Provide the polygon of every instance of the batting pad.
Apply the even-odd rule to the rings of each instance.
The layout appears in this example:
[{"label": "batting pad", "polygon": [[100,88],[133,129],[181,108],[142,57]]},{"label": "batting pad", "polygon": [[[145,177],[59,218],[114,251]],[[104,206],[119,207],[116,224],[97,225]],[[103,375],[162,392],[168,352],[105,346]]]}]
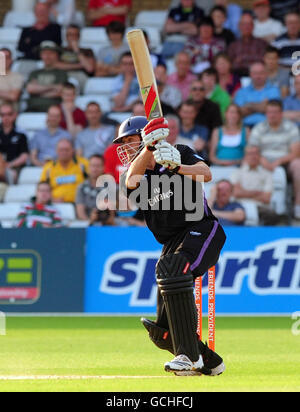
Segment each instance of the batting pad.
[{"label": "batting pad", "polygon": [[189,263],[185,257],[179,254],[170,254],[162,257],[157,264],[157,283],[164,301],[175,355],[185,354],[191,361],[196,362],[199,358],[199,347],[196,333],[197,329],[197,311],[194,298],[193,287],[193,277],[189,267]]}]

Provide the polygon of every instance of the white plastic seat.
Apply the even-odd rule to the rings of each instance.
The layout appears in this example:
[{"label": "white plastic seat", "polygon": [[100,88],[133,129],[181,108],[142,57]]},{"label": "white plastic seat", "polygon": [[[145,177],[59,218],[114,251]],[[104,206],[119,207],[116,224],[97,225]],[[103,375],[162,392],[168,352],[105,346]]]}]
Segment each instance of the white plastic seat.
[{"label": "white plastic seat", "polygon": [[136,27],[129,27],[127,28],[125,33],[127,34],[128,32],[137,28],[139,28],[146,31],[147,34],[149,39],[151,49],[155,51],[160,45],[161,47],[161,35],[159,29],[155,28],[157,27],[145,26],[140,26]]},{"label": "white plastic seat", "polygon": [[64,223],[68,223],[76,220],[76,216],[75,209],[74,205],[71,203],[57,203],[54,205],[57,210],[58,211],[61,218]]},{"label": "white plastic seat", "polygon": [[243,206],[246,215],[245,226],[258,226],[259,224],[259,216],[258,209],[256,203],[251,201],[245,200],[238,200],[238,202]]},{"label": "white plastic seat", "polygon": [[168,14],[168,10],[149,10],[145,11],[141,11],[137,13],[134,24],[138,27],[154,27],[160,30],[161,31],[162,30],[166,20]]},{"label": "white plastic seat", "polygon": [[110,114],[109,112],[108,118],[109,118],[116,121],[121,124],[121,123],[133,115],[132,114],[131,112],[111,112]]},{"label": "white plastic seat", "polygon": [[19,214],[21,206],[20,203],[2,203],[4,204],[0,204],[0,222],[3,224],[4,221],[8,222],[12,222],[16,221],[17,215]]},{"label": "white plastic seat", "polygon": [[46,128],[46,122],[47,114],[45,113],[33,113],[27,112],[29,113],[22,113],[18,115],[16,122],[17,129],[26,133],[29,139],[31,139],[36,131]]},{"label": "white plastic seat", "polygon": [[8,12],[5,15],[3,22],[3,27],[29,27],[35,24],[35,16],[33,11],[14,11],[12,10]]},{"label": "white plastic seat", "polygon": [[111,109],[111,101],[108,95],[86,95],[82,96],[78,96],[76,99],[76,106],[80,108],[81,110],[85,111],[86,108],[89,102],[97,102],[100,106],[103,113],[109,112]]},{"label": "white plastic seat", "polygon": [[93,95],[97,94],[106,95],[111,95],[112,93],[112,89],[115,77],[95,77],[87,79],[84,90],[84,95]]},{"label": "white plastic seat", "polygon": [[213,183],[217,183],[219,181],[223,179],[230,180],[230,179],[233,174],[237,169],[237,167],[231,166],[211,166],[212,179]]},{"label": "white plastic seat", "polygon": [[23,185],[12,185],[7,188],[4,199],[4,203],[22,203],[29,202],[34,195],[35,197],[36,191],[36,184],[25,184]]},{"label": "white plastic seat", "polygon": [[5,47],[12,48],[16,48],[21,34],[21,28],[15,27],[0,27],[0,43],[1,45],[5,45]]},{"label": "white plastic seat", "polygon": [[19,185],[30,184],[37,184],[40,180],[42,169],[41,167],[35,167],[27,166],[22,169],[19,176],[18,183]]},{"label": "white plastic seat", "polygon": [[101,47],[109,45],[109,40],[107,36],[106,31],[104,27],[85,27],[81,29],[80,43],[80,47],[85,48],[91,48],[95,51],[99,50]]}]

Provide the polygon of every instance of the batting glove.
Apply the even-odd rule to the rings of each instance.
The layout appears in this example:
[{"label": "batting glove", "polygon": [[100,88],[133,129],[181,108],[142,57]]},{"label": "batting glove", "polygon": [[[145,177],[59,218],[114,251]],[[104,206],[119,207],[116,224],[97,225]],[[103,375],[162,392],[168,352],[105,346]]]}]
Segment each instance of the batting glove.
[{"label": "batting glove", "polygon": [[164,140],[167,136],[168,138],[169,132],[168,123],[166,119],[162,118],[158,118],[150,121],[143,129],[141,133],[142,138],[145,146],[149,148],[149,147],[154,149],[154,147],[159,141]]},{"label": "batting glove", "polygon": [[155,145],[156,150],[153,153],[154,158],[156,162],[160,164],[166,168],[171,170],[179,168],[181,165],[181,157],[180,153],[175,147],[170,144],[166,142],[159,142],[159,143]]}]

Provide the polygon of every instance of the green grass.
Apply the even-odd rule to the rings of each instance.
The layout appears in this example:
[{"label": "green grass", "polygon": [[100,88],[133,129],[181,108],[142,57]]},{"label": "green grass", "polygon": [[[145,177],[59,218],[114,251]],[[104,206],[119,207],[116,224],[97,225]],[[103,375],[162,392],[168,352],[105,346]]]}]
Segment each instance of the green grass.
[{"label": "green grass", "polygon": [[[224,374],[218,377],[175,377],[164,372],[163,364],[172,357],[169,353],[158,349],[150,342],[138,318],[106,318],[102,317],[90,318],[57,318],[53,317],[39,318],[7,317],[7,336],[0,336],[0,376],[7,376],[117,376],[114,379],[44,379],[0,380],[0,391],[100,391],[113,392],[174,391],[178,392],[219,391],[300,391],[300,336],[294,336],[291,331],[292,320],[288,318],[217,318],[216,337],[216,349],[223,357],[227,368]],[[141,378],[119,378],[119,376],[141,376]]]}]

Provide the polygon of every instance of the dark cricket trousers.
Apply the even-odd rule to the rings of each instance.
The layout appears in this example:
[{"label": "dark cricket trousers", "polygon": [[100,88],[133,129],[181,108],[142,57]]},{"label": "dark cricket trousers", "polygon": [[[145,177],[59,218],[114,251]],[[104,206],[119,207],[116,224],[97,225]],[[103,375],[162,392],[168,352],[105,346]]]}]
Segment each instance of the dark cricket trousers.
[{"label": "dark cricket trousers", "polygon": [[[212,267],[218,262],[221,250],[226,240],[226,236],[222,227],[216,220],[207,220],[205,221],[196,223],[183,232],[180,233],[164,245],[161,256],[172,254],[181,254],[187,258],[191,265],[190,268],[195,279],[200,276],[202,276]],[[157,325],[165,329],[169,329],[168,321],[164,304],[163,299],[158,288],[157,305],[157,317],[156,321]]]}]

